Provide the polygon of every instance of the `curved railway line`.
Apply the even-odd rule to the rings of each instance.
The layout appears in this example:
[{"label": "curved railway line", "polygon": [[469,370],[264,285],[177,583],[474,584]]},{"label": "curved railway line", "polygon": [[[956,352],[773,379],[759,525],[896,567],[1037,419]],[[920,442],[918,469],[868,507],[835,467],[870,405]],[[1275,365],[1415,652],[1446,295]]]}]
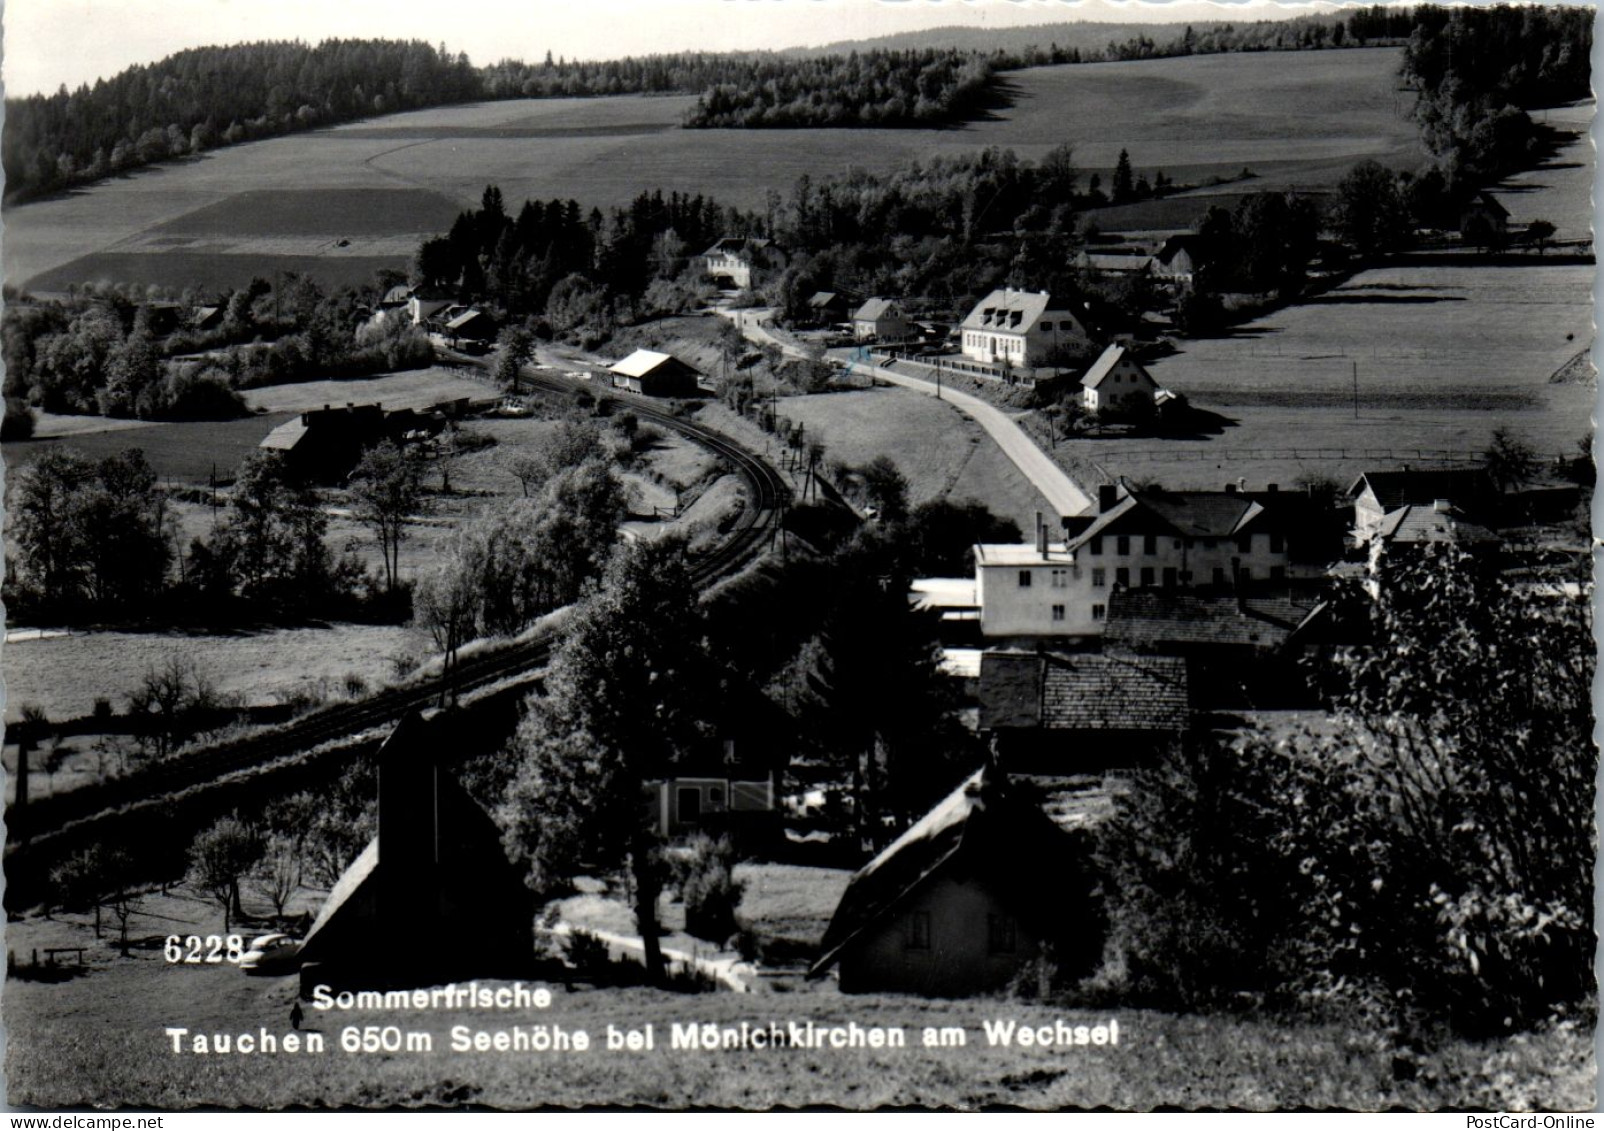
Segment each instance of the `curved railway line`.
[{"label": "curved railway line", "polygon": [[[8,812],[7,839],[14,850],[20,839],[41,846],[59,833],[75,832],[134,807],[244,771],[259,769],[316,747],[359,735],[399,719],[407,710],[431,706],[442,693],[439,680],[383,690],[358,701],[333,705],[272,729],[187,752],[103,785],[85,786],[62,795],[33,802],[24,813]],[[739,571],[760,552],[771,535],[792,488],[779,471],[729,437],[666,412],[636,397],[607,393],[597,396],[629,407],[638,417],[685,436],[721,457],[745,484],[749,498],[736,523],[717,546],[693,560],[691,573],[699,589],[706,589]],[[458,660],[451,669],[450,690],[458,695],[536,671],[548,664],[558,635],[555,628],[530,639],[507,643]],[[570,382],[526,375],[522,383],[543,392],[571,395],[576,387]],[[461,357],[454,360],[486,369],[481,359]]]}]

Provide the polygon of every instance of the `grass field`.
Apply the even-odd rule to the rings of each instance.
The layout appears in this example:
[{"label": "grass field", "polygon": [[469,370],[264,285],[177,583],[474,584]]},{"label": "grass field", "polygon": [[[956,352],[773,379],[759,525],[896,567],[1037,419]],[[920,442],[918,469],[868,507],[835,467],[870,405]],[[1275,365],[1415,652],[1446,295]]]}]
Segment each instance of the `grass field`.
[{"label": "grass field", "polygon": [[0,657],[5,679],[5,718],[16,720],[23,704],[39,705],[56,722],[90,715],[96,696],[110,699],[116,711],[126,710],[126,697],[148,668],[159,667],[175,656],[194,660],[222,693],[239,695],[247,705],[277,703],[276,693],[293,681],[338,683],[353,672],[372,685],[392,677],[391,657],[406,648],[411,630],[399,627],[344,624],[325,628],[287,628],[227,634],[88,632],[6,643]]},{"label": "grass field", "polygon": [[0,450],[8,471],[31,460],[49,446],[59,445],[96,460],[135,447],[141,449],[162,482],[202,485],[209,483],[214,472],[219,479],[229,479],[238,463],[253,450],[272,429],[292,417],[292,413],[266,413],[232,421],[155,424],[137,429],[74,434],[56,439],[38,439],[6,443]]},{"label": "grass field", "polygon": [[[294,978],[247,978],[228,966],[166,966],[157,945],[125,960],[97,945],[89,974],[57,984],[6,982],[8,1101],[46,1108],[109,1105],[181,1110],[199,1106],[284,1107],[483,1105],[509,1108],[620,1105],[746,1109],[825,1104],[850,1109],[896,1106],[931,1108],[1224,1108],[1588,1110],[1594,1101],[1591,1033],[1570,1029],[1479,1044],[1454,1042],[1424,1055],[1417,1080],[1395,1082],[1392,1051],[1379,1035],[1349,1026],[1276,1023],[1248,1018],[1183,1016],[1140,1010],[1086,1011],[999,1000],[942,1001],[892,996],[845,996],[825,987],[780,995],[678,995],[639,989],[557,989],[548,1009],[511,1012],[465,1010],[307,1012],[305,1027],[325,1038],[322,1054],[204,1055],[172,1051],[169,1026],[195,1034],[286,1033]],[[906,1047],[673,1050],[671,1026],[706,1023],[738,1027],[741,1022],[901,1028]],[[457,1025],[492,1031],[543,1025],[587,1033],[594,1044],[584,1053],[453,1051],[449,1033]],[[1034,1026],[1119,1024],[1117,1046],[991,1047],[984,1025],[1009,1020]],[[428,1035],[430,1049],[367,1054],[341,1051],[341,1030],[370,1024]],[[608,1051],[607,1031],[653,1026],[653,1051]],[[216,929],[216,909],[198,903],[164,930]],[[964,1047],[921,1048],[926,1029],[962,1028]]]},{"label": "grass field", "polygon": [[1371,155],[1398,165],[1418,164],[1419,152],[1405,94],[1395,90],[1396,49],[1230,55],[1033,69],[1007,76],[1015,102],[990,119],[939,130],[686,131],[675,128],[693,99],[685,96],[526,100],[433,109],[235,147],[6,211],[6,280],[44,291],[99,279],[221,288],[278,270],[309,270],[332,282],[364,277],[380,265],[402,265],[419,236],[447,228],[453,210],[475,205],[486,183],[498,183],[512,204],[531,197],[573,197],[588,205],[621,205],[646,189],[714,194],[723,204],[760,208],[769,189],[788,193],[798,175],[887,169],[906,160],[1004,145],[1031,159],[1067,142],[1087,170],[1111,170],[1122,147],[1140,170],[1162,167],[1172,178],[1194,183],[1251,167],[1265,185],[1330,183],[1354,160]]},{"label": "grass field", "polygon": [[477,401],[497,399],[500,395],[491,383],[439,367],[421,369],[357,380],[313,381],[260,387],[243,392],[246,403],[254,412],[297,413],[329,406],[343,406],[347,404],[379,404],[387,410],[410,408],[419,410],[462,397]]},{"label": "grass field", "polygon": [[[1218,488],[1228,481],[1290,484],[1304,474],[1349,478],[1379,463],[1374,459],[1261,458],[1252,453],[1300,448],[1392,450],[1443,449],[1481,452],[1497,426],[1505,426],[1543,455],[1574,454],[1576,441],[1589,432],[1597,392],[1590,382],[1553,383],[1549,377],[1592,340],[1591,268],[1578,266],[1419,266],[1402,262],[1363,273],[1333,291],[1258,319],[1223,337],[1186,342],[1183,352],[1150,364],[1155,379],[1222,419],[1218,434],[1192,439],[1088,439],[1061,443],[1054,454],[1084,482],[1098,482],[1104,471],[1181,488]],[[1354,368],[1358,368],[1358,414],[1354,410]]]},{"label": "grass field", "polygon": [[901,388],[883,388],[780,399],[779,413],[806,425],[810,437],[820,438],[826,446],[826,458],[860,466],[878,455],[889,455],[908,481],[910,502],[915,505],[934,498],[979,501],[1001,517],[1013,519],[1024,531],[1032,528],[1036,511],[1046,509],[1046,503],[1030,482],[975,423],[952,406]]}]

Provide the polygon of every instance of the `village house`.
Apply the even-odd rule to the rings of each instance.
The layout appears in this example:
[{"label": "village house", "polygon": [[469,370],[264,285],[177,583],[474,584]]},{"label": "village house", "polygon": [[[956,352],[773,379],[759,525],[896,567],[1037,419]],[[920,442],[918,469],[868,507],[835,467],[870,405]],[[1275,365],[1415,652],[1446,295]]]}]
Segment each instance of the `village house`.
[{"label": "village house", "polygon": [[[997,770],[977,771],[852,877],[832,918],[809,976],[819,977],[838,966],[840,989],[848,993],[907,993],[933,997],[959,997],[1001,990],[1050,943],[1061,972],[1071,977],[1090,972],[1101,954],[1104,934],[1085,844],[1056,826],[1038,806],[1017,795]],[[1041,886],[1043,876],[1052,877],[1050,894]]]},{"label": "village house", "polygon": [[455,780],[448,768],[451,737],[414,711],[400,722],[377,753],[378,779],[377,835],[342,875],[322,905],[300,952],[303,997],[318,983],[349,989],[436,985],[459,978],[513,976],[532,962],[534,901],[521,873],[506,857],[498,826]]},{"label": "village house", "polygon": [[854,337],[858,342],[885,341],[899,341],[909,337],[910,325],[899,305],[890,299],[875,297],[867,300],[852,316]]},{"label": "village house", "polygon": [[259,444],[260,450],[281,452],[291,478],[305,482],[339,484],[356,466],[366,450],[388,439],[402,444],[437,434],[444,428],[444,418],[435,414],[420,414],[410,409],[387,412],[379,404],[351,405],[310,410],[274,428]]},{"label": "village house", "polygon": [[1078,266],[1105,275],[1117,275],[1136,276],[1150,274],[1154,268],[1153,256],[1144,253],[1128,251],[1094,252],[1086,251],[1078,258]]},{"label": "village house", "polygon": [[1064,519],[1065,540],[1053,542],[1039,518],[1034,544],[982,544],[975,547],[976,591],[982,637],[989,640],[1101,636],[1106,626],[1110,594],[1117,588],[1236,588],[1259,582],[1279,583],[1301,576],[1320,576],[1323,566],[1292,550],[1292,542],[1309,527],[1301,515],[1304,503],[1296,493],[1266,492],[1255,496],[1233,486],[1221,492],[1136,490],[1123,483],[1099,486],[1097,512]]},{"label": "village house", "polygon": [[497,332],[495,321],[489,314],[475,307],[450,308],[441,314],[441,333],[448,345],[454,348],[483,348],[495,340]]},{"label": "village house", "polygon": [[1463,237],[1472,238],[1479,236],[1506,234],[1510,213],[1494,196],[1484,190],[1478,192],[1459,209],[1459,230]]},{"label": "village house", "polygon": [[1168,237],[1153,257],[1152,273],[1157,280],[1180,287],[1190,287],[1194,283],[1198,269],[1197,236],[1193,233],[1178,233]]},{"label": "village house", "polygon": [[1048,292],[1003,289],[994,291],[979,303],[962,323],[960,344],[962,355],[980,363],[1026,368],[1048,365],[1060,352],[1083,353],[1090,349],[1091,337],[1084,315],[1055,304]]},{"label": "village house", "polygon": [[1367,547],[1385,525],[1389,516],[1407,507],[1435,508],[1442,503],[1462,521],[1482,521],[1496,507],[1498,491],[1490,476],[1481,468],[1441,469],[1412,469],[1405,467],[1394,472],[1363,472],[1349,487],[1347,495],[1354,508],[1352,537],[1354,546]]},{"label": "village house", "polygon": [[820,291],[812,295],[808,301],[809,316],[815,325],[828,326],[845,320],[848,312],[848,306],[844,297],[835,292]]},{"label": "village house", "polygon": [[672,775],[648,783],[654,814],[654,823],[661,835],[673,837],[700,831],[716,834],[727,832],[745,841],[772,830],[763,827],[777,821],[775,761],[759,756],[765,746],[758,741],[727,739],[694,752],[674,764]]},{"label": "village house", "polygon": [[1124,345],[1109,345],[1081,379],[1083,407],[1090,413],[1135,415],[1155,409],[1162,399],[1168,399],[1173,395],[1162,389]]},{"label": "village house", "polygon": [[783,266],[785,255],[771,240],[754,237],[723,237],[693,260],[695,268],[701,273],[710,277],[723,280],[729,285],[742,290],[751,289],[766,268]]},{"label": "village house", "polygon": [[614,387],[649,396],[670,397],[695,395],[698,390],[699,370],[668,354],[644,349],[638,349],[609,369]]},{"label": "village house", "polygon": [[[413,326],[421,326],[430,321],[439,313],[454,305],[454,300],[443,291],[435,288],[420,288],[408,292],[405,308]],[[396,294],[394,288],[386,297]]]},{"label": "village house", "polygon": [[981,655],[978,688],[978,730],[992,739],[995,760],[1006,772],[1018,774],[1071,775],[1149,764],[1190,729],[1191,709],[1187,661],[1179,657],[987,650]]}]

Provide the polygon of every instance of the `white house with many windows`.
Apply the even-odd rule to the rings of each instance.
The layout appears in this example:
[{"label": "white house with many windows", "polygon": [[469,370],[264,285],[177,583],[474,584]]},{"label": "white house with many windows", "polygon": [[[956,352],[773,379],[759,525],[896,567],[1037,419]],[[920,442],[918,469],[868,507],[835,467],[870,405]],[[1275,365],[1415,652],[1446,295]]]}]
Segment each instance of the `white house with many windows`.
[{"label": "white house with many windows", "polygon": [[1065,539],[1051,542],[1046,526],[1039,523],[1034,544],[984,544],[975,546],[975,587],[983,638],[1094,637],[1103,633],[1110,595],[1117,589],[1190,588],[1225,590],[1254,583],[1285,581],[1295,574],[1288,533],[1296,529],[1296,519],[1269,494],[1256,496],[1234,489],[1218,492],[1135,491],[1122,484],[1100,488],[1098,513],[1066,521]]},{"label": "white house with many windows", "polygon": [[1031,368],[1047,364],[1049,356],[1059,347],[1084,352],[1091,341],[1083,315],[1062,307],[1055,307],[1048,292],[1003,289],[994,291],[977,305],[961,325],[961,351],[964,356],[979,362]]}]

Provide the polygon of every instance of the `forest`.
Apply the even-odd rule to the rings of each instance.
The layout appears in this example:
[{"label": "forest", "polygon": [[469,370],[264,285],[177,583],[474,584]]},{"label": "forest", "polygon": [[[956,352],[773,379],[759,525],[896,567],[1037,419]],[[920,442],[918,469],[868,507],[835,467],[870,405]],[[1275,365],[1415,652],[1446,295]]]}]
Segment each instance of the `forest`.
[{"label": "forest", "polygon": [[225,145],[353,120],[365,116],[468,100],[480,96],[481,79],[464,54],[455,56],[419,41],[329,40],[312,47],[298,42],[269,42],[187,50],[150,65],[139,65],[71,92],[63,86],[55,94],[6,99],[5,126],[0,145],[9,202]]}]

